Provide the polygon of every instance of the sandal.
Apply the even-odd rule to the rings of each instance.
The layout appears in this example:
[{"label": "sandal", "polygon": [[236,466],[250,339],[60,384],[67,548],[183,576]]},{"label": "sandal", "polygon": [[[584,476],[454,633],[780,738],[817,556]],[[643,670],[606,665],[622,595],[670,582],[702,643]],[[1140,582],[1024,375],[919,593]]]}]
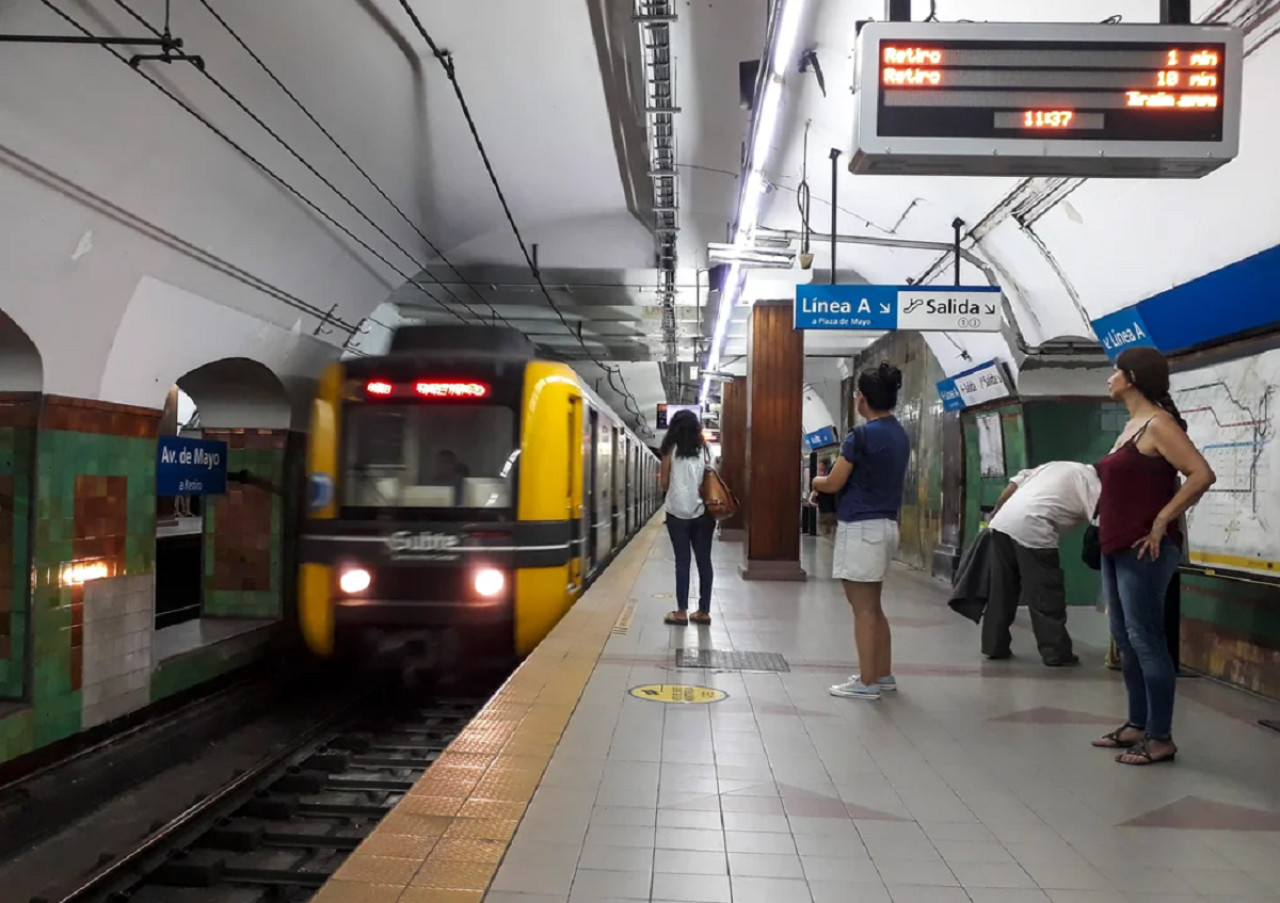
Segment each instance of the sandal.
[{"label": "sandal", "polygon": [[[1143,728],[1131,723],[1126,723],[1119,728],[1106,734],[1102,737],[1093,741],[1091,745],[1096,748],[1119,749],[1129,749],[1135,747],[1141,739]],[[1120,736],[1127,731],[1139,731],[1140,737],[1133,740],[1123,740]]]},{"label": "sandal", "polygon": [[697,624],[706,625],[711,623],[711,617],[709,613],[697,612],[689,616],[689,620]]},{"label": "sandal", "polygon": [[1172,747],[1171,751],[1157,758],[1151,754],[1150,745],[1153,739],[1150,735],[1146,735],[1136,743],[1126,752],[1116,756],[1116,761],[1122,765],[1143,766],[1174,761],[1178,749],[1173,745],[1171,740],[1167,741]]},{"label": "sandal", "polygon": [[689,621],[687,613],[682,610],[678,610],[672,612],[665,616],[664,623],[676,626],[687,626]]}]

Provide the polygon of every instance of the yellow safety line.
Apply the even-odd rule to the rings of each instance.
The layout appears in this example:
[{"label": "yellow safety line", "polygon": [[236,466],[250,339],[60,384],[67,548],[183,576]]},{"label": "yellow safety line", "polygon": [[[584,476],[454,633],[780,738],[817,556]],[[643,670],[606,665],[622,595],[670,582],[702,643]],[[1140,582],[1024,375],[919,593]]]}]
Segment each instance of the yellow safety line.
[{"label": "yellow safety line", "polygon": [[312,903],[478,903],[482,900],[604,649],[658,535],[659,518],[647,525],[516,671],[315,897]]},{"label": "yellow safety line", "polygon": [[1202,565],[1212,565],[1265,573],[1280,573],[1280,562],[1274,562],[1240,556],[1224,555],[1192,552],[1189,557],[1192,563]]}]

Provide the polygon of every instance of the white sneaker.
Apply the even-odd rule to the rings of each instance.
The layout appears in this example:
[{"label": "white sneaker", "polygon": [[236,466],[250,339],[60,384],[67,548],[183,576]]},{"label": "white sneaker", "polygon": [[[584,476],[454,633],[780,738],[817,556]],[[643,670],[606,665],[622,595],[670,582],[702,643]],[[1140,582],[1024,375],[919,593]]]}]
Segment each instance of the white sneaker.
[{"label": "white sneaker", "polygon": [[846,683],[835,685],[829,688],[830,695],[846,698],[868,699],[872,700],[881,698],[881,689],[879,685],[870,687],[865,685],[857,678]]},{"label": "white sneaker", "polygon": [[898,686],[895,677],[891,675],[877,679],[877,684],[882,691],[898,691]]}]

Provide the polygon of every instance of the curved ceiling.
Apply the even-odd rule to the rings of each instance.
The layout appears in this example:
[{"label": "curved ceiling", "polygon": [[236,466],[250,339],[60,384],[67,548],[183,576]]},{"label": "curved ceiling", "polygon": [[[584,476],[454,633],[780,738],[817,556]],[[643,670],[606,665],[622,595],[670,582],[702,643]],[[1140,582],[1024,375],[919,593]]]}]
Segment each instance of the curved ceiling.
[{"label": "curved ceiling", "polygon": [[[1254,198],[1277,195],[1280,172],[1271,162],[1280,124],[1262,111],[1274,106],[1274,80],[1280,68],[1280,45],[1269,42],[1280,22],[1280,4],[1272,0],[1193,0],[1192,20],[1232,23],[1246,29],[1244,114],[1239,158],[1204,179],[1190,181],[979,178],[851,175],[847,168],[853,137],[853,76],[857,22],[886,17],[883,0],[787,0],[802,3],[805,11],[797,55],[811,50],[818,58],[824,83],[799,58],[787,62],[779,128],[764,175],[769,186],[759,221],[765,230],[801,230],[795,192],[806,178],[811,192],[815,280],[825,281],[830,258],[832,178],[829,153],[839,149],[837,229],[843,236],[893,242],[951,243],[953,220],[963,219],[964,247],[971,257],[961,266],[964,283],[988,284],[988,273],[1004,287],[1023,337],[1032,346],[1067,336],[1093,341],[1090,320],[1278,243],[1280,219],[1250,215],[1246,228],[1241,212],[1256,209]],[[1013,0],[913,0],[913,20],[925,19],[933,8],[941,21],[1102,21],[1118,15],[1125,22],[1160,22],[1160,0],[1078,0],[1070,4],[1036,4]],[[951,283],[953,256],[945,250],[840,243],[836,249],[841,281]],[[980,361],[997,351],[1016,362],[1017,352],[989,336],[956,335],[930,342],[949,373],[967,365],[960,352]],[[725,355],[740,351],[746,310],[739,309]],[[873,340],[874,335],[844,342],[845,351]],[[743,301],[752,301],[750,281]]]},{"label": "curved ceiling", "polygon": [[[199,350],[200,341],[183,330],[204,299],[249,315],[292,339],[268,345],[299,360],[299,345],[375,354],[399,320],[507,320],[574,365],[641,429],[661,400],[692,400],[719,303],[707,245],[730,240],[751,116],[740,100],[740,64],[761,58],[768,28],[770,0],[484,0],[361,0],[319,5],[309,0],[190,0],[173,6],[172,31],[207,67],[144,61],[137,72],[96,46],[7,45],[0,59],[0,195],[22,224],[0,243],[0,262],[14,290],[0,303],[44,359],[45,390],[88,397],[120,382],[103,377],[126,345],[139,372],[168,372],[136,357],[177,344]],[[1249,28],[1241,157],[1208,178],[1190,182],[973,179],[852,176],[840,166],[837,229],[849,237],[946,243],[956,216],[966,221],[964,279],[1002,282],[1027,343],[1089,334],[1087,320],[1278,242],[1279,222],[1258,204],[1280,188],[1269,150],[1280,141],[1280,121],[1264,115],[1279,68],[1277,0],[1195,0],[1192,14]],[[766,230],[798,230],[797,188],[807,173],[814,229],[830,228],[830,148],[851,151],[851,81],[856,21],[884,16],[883,0],[787,0],[805,7],[798,50],[816,52],[825,80],[789,60],[760,223]],[[163,25],[166,0],[0,0],[0,32],[136,36]],[[1158,20],[1160,0],[1080,0],[1068,6],[1011,0],[936,0],[940,19]],[[936,248],[841,244],[837,261],[842,281],[949,280],[949,255]],[[944,369],[999,350],[999,336],[937,342]],[[139,285],[165,315],[146,343],[119,340],[123,324],[138,323]],[[758,271],[748,283],[743,301],[790,295],[794,273]],[[676,222],[670,291],[664,294],[656,223]],[[872,337],[830,336],[808,342],[811,354],[849,355]],[[745,305],[731,323],[725,361],[742,369]],[[672,175],[652,174],[655,133],[669,142]],[[815,273],[830,265],[826,241],[814,237]],[[632,18],[669,9],[662,29]],[[409,7],[441,53],[436,55],[404,7]],[[452,67],[472,120],[466,118],[447,67]],[[928,0],[915,0],[913,18],[929,14]],[[675,201],[655,204],[655,183]]]}]

